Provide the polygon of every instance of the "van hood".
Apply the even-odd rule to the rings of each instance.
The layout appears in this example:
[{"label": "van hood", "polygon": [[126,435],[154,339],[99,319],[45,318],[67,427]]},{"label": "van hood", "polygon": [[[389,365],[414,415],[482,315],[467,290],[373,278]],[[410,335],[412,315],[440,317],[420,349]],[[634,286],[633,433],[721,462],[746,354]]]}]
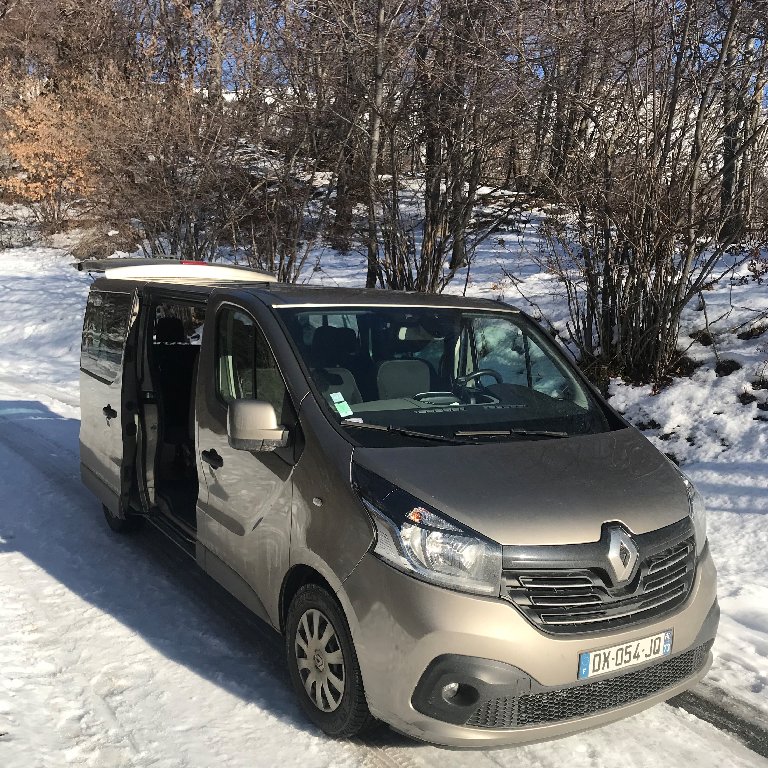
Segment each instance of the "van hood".
[{"label": "van hood", "polygon": [[427,447],[355,448],[354,461],[472,529],[504,545],[572,544],[598,541],[605,522],[618,522],[637,535],[677,522],[689,514],[688,494],[681,477],[668,459],[632,426],[617,431],[555,439],[514,440],[466,445],[435,445]]}]

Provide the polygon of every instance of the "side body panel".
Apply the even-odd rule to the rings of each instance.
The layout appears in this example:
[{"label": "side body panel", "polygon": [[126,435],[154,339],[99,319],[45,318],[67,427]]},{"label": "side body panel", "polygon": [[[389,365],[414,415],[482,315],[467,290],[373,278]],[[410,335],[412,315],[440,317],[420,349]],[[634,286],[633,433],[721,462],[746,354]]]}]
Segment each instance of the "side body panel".
[{"label": "side body panel", "polygon": [[[288,571],[295,566],[309,566],[318,572],[337,591],[371,545],[373,534],[370,521],[350,486],[349,476],[352,447],[327,421],[311,394],[304,374],[272,311],[255,298],[234,291],[216,290],[209,303],[197,385],[197,468],[204,481],[198,504],[198,561],[210,572],[211,555],[234,570],[255,593],[274,627],[280,627],[281,592]],[[216,397],[215,360],[216,317],[220,307],[226,303],[241,307],[254,318],[268,342],[286,384],[297,420],[288,426],[291,434],[288,449],[262,453],[239,451],[229,448],[226,431],[226,405]],[[223,460],[222,468],[214,469],[201,459],[202,452],[214,448]],[[235,590],[242,592],[233,578],[228,578]]]},{"label": "side body panel", "polygon": [[[334,590],[339,591],[344,581],[355,568],[372,544],[374,535],[371,521],[351,486],[350,471],[353,450],[351,445],[328,423],[311,393],[302,402],[301,421],[306,437],[306,448],[293,476],[295,484],[291,549],[291,565],[308,565],[323,575]],[[354,634],[354,627],[351,621],[350,626]]]},{"label": "side body panel", "polygon": [[[232,574],[228,575],[222,566],[226,565],[253,591],[264,608],[256,613],[264,613],[274,625],[279,626],[279,599],[282,582],[289,562],[291,511],[296,438],[295,430],[288,450],[262,453],[236,450],[229,446],[227,434],[227,406],[216,394],[216,322],[220,306],[236,306],[246,312],[261,326],[266,308],[251,301],[244,306],[236,297],[211,298],[207,311],[198,374],[196,399],[197,427],[196,446],[198,473],[201,480],[197,514],[198,556],[199,563],[219,581],[228,580],[227,586],[241,598],[247,591]],[[222,465],[217,469],[202,460],[202,453],[214,451],[221,457]]]},{"label": "side body panel", "polygon": [[[134,373],[136,330],[139,307],[138,291],[127,289],[113,292],[98,291],[89,296],[90,327],[84,326],[80,379],[81,425],[80,436],[81,477],[85,485],[117,516],[123,516],[127,507],[135,460],[136,434],[135,378]],[[120,302],[120,321],[104,327],[109,320],[107,310],[91,310],[90,305],[96,296]],[[105,344],[108,336],[109,354],[103,351],[100,365],[95,351],[100,343]]]},{"label": "side body panel", "polygon": [[[120,510],[123,423],[121,406],[122,376],[111,383],[101,380],[81,370],[80,375],[81,418],[80,435],[80,445],[81,477],[84,483],[114,515]],[[116,418],[108,419],[103,412],[104,407],[112,407],[116,413]]]}]

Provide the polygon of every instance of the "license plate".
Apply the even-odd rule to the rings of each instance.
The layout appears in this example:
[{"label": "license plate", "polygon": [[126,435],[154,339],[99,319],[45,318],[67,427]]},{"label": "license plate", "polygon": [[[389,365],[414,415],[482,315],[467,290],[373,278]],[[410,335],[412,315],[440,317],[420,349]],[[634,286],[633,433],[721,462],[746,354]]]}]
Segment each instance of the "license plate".
[{"label": "license plate", "polygon": [[583,652],[579,654],[578,679],[585,679],[603,675],[647,662],[654,659],[669,655],[672,649],[673,631],[669,629],[655,635],[627,643],[610,647],[605,649]]}]

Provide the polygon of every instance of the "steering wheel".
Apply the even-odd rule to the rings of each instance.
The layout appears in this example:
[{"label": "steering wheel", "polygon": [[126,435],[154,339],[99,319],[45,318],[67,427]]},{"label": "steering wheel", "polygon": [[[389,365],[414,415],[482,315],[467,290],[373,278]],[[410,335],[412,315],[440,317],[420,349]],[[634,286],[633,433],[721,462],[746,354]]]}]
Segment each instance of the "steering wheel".
[{"label": "steering wheel", "polygon": [[456,385],[463,387],[468,386],[470,382],[477,380],[484,376],[489,376],[495,379],[496,383],[500,384],[503,383],[503,377],[499,372],[493,369],[487,368],[485,369],[479,369],[455,380]]}]

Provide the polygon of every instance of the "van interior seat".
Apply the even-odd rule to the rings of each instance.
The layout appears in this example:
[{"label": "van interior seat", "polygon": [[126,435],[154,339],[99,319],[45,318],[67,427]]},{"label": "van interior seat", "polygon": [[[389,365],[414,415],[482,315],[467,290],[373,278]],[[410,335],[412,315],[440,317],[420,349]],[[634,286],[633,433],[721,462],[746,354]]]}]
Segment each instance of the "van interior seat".
[{"label": "van interior seat", "polygon": [[185,337],[183,324],[182,320],[176,317],[160,317],[155,324],[155,339],[156,343],[165,344],[181,344],[185,343]]},{"label": "van interior seat", "polygon": [[340,392],[348,403],[359,403],[363,401],[354,371],[360,368],[357,333],[351,328],[342,328],[331,326],[320,326],[314,331],[310,353],[310,357],[314,370],[318,373],[317,377],[322,384],[322,394],[329,401],[331,393]]},{"label": "van interior seat", "polygon": [[356,332],[352,328],[329,326],[321,326],[316,328],[313,334],[310,353],[314,365],[318,367],[341,367],[352,368],[359,348]]},{"label": "van interior seat", "polygon": [[160,405],[163,441],[175,445],[181,445],[194,438],[189,429],[189,415],[194,400],[193,391],[196,365],[200,347],[187,343],[182,320],[174,317],[164,317],[157,320],[155,331],[155,343],[152,350],[159,377],[159,386],[156,391]]},{"label": "van interior seat", "polygon": [[326,400],[331,402],[331,393],[341,393],[347,403],[352,404],[364,402],[354,376],[348,369],[337,367],[316,369],[315,373],[322,386],[322,393]]},{"label": "van interior seat", "polygon": [[385,360],[379,366],[377,373],[377,382],[379,399],[393,399],[412,396],[419,393],[430,391],[431,379],[431,370],[429,365],[426,361],[415,358],[403,359]]}]

